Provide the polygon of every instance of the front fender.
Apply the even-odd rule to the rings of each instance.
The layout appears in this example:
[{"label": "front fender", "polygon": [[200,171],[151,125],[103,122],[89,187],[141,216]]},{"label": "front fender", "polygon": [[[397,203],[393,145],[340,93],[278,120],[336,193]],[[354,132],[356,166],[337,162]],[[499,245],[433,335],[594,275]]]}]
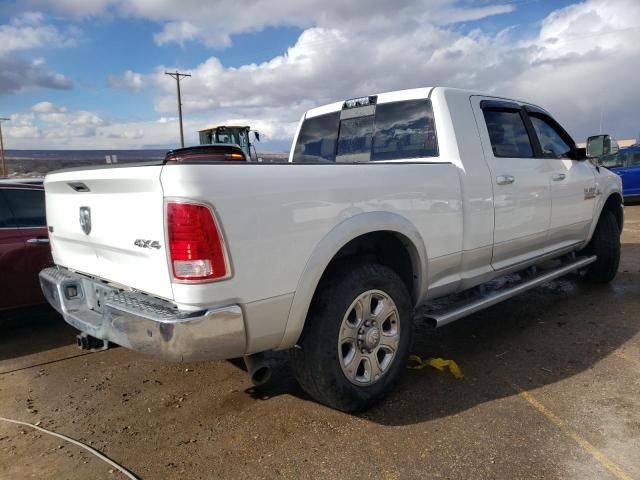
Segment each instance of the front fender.
[{"label": "front fender", "polygon": [[427,288],[427,254],[423,239],[416,227],[406,218],[398,214],[387,212],[368,212],[355,215],[345,220],[333,228],[316,246],[305,267],[297,285],[290,310],[283,339],[277,350],[286,349],[294,346],[302,332],[310,304],[323,273],[331,261],[343,246],[362,235],[380,231],[387,231],[394,232],[403,237],[410,253],[416,279],[414,283],[414,297],[420,300]]},{"label": "front fender", "polygon": [[603,209],[606,203],[612,195],[616,195],[619,197],[621,208],[623,199],[622,192],[622,182],[619,176],[603,167],[600,167],[600,176],[596,177],[597,184],[597,188],[600,193],[597,198],[596,204],[594,208],[594,214],[588,236],[585,242],[584,247],[588,244],[592,237]]}]

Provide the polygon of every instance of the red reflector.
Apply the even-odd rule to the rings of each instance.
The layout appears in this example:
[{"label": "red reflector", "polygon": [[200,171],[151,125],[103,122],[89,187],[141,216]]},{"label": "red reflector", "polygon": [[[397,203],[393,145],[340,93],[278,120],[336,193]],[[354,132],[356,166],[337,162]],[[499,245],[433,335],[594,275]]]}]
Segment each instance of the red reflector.
[{"label": "red reflector", "polygon": [[195,281],[219,279],[228,276],[228,270],[224,248],[219,230],[211,210],[205,205],[189,203],[168,202],[167,207],[167,222],[169,245],[172,269],[174,277],[179,280],[190,280]]}]

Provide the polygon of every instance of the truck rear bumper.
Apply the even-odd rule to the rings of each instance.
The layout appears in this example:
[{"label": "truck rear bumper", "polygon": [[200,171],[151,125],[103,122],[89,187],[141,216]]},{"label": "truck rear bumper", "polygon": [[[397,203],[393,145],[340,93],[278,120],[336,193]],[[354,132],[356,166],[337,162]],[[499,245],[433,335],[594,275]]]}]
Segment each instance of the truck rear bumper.
[{"label": "truck rear bumper", "polygon": [[40,271],[40,282],[45,298],[64,318],[67,323],[87,334],[138,351],[172,361],[189,361],[232,358],[244,355],[246,351],[246,336],[242,309],[237,305],[196,312],[179,311],[171,304],[137,292],[122,291],[62,268],[52,267]]}]

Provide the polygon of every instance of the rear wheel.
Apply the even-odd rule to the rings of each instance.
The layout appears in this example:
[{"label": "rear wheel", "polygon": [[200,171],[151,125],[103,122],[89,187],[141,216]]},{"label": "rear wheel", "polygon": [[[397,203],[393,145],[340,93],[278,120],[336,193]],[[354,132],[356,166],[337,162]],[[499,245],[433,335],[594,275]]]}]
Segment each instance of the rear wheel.
[{"label": "rear wheel", "polygon": [[316,400],[339,410],[350,412],[363,409],[380,400],[395,384],[407,360],[413,333],[411,300],[404,284],[395,272],[381,264],[351,266],[338,270],[320,285],[312,303],[299,347],[292,350],[292,362],[295,375],[303,389]]},{"label": "rear wheel", "polygon": [[596,283],[608,283],[616,276],[618,269],[620,258],[620,231],[614,213],[608,210],[603,210],[598,221],[592,238],[589,244],[585,249],[585,253],[597,256],[597,260],[588,267],[586,273],[586,278],[590,281]]}]

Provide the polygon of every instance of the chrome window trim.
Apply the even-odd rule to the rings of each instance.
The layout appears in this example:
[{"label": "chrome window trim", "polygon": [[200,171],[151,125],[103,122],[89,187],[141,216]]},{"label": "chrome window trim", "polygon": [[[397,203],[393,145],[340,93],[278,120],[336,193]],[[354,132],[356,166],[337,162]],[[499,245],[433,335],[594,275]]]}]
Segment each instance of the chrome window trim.
[{"label": "chrome window trim", "polygon": [[47,228],[46,224],[45,226],[40,226],[20,227],[0,227],[0,230],[21,230],[38,229]]},{"label": "chrome window trim", "polygon": [[0,190],[19,190],[36,191],[40,191],[44,192],[44,188],[39,186],[35,186],[31,187],[23,185],[1,185],[0,183]]}]

